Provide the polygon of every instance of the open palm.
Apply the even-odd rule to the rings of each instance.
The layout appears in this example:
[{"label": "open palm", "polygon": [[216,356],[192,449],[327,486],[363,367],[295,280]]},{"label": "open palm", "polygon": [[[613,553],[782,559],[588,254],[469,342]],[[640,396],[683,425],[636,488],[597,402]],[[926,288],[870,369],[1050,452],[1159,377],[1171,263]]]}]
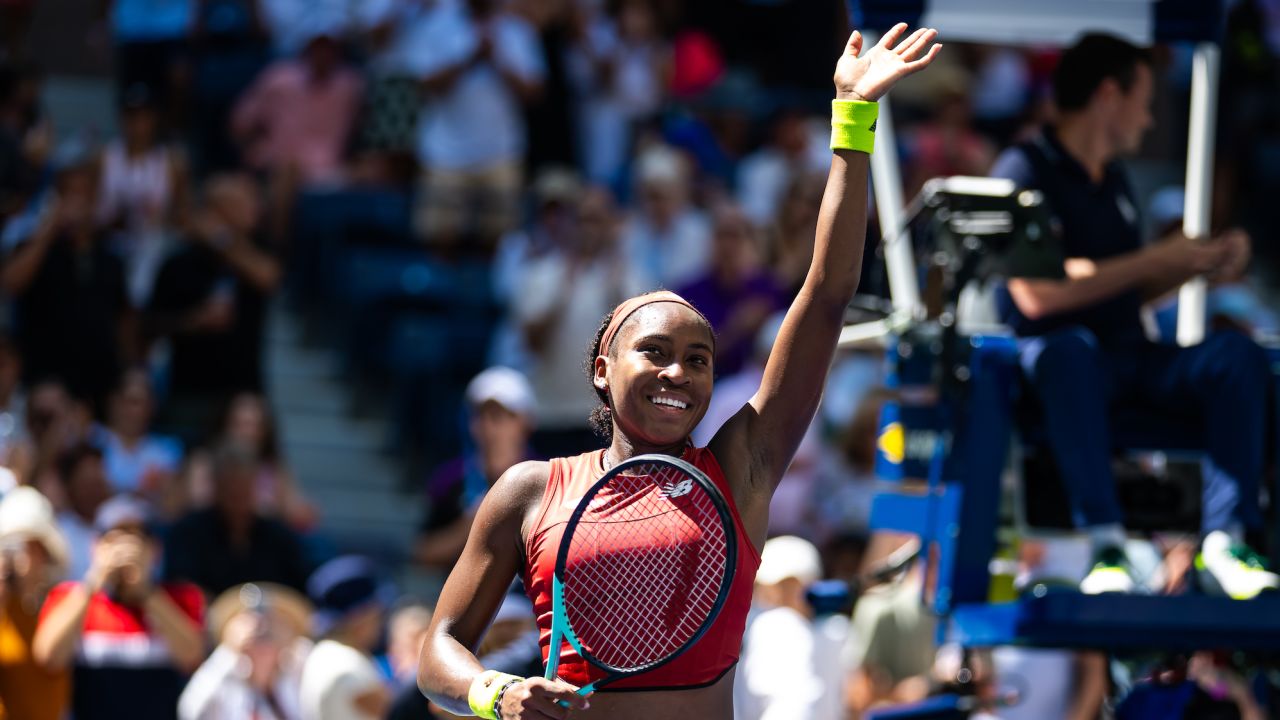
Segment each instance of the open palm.
[{"label": "open palm", "polygon": [[887,32],[874,47],[859,57],[864,42],[861,33],[855,30],[846,45],[844,54],[837,63],[834,79],[838,98],[845,99],[875,101],[887,92],[897,81],[926,67],[932,62],[942,47],[941,43],[930,45],[937,38],[937,31],[930,28],[919,28],[904,39],[908,26],[900,22]]}]

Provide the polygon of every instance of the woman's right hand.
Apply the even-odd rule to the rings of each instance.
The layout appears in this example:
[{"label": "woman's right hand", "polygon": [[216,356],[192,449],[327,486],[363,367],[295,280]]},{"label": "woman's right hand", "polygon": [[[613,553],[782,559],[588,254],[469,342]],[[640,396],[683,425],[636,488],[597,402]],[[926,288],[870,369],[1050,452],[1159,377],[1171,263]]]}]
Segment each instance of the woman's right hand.
[{"label": "woman's right hand", "polygon": [[108,540],[99,540],[95,545],[92,552],[91,565],[83,580],[86,590],[91,594],[114,587],[118,583],[123,567],[118,558],[119,553],[114,543]]},{"label": "woman's right hand", "polygon": [[572,709],[586,709],[589,705],[587,698],[578,694],[576,687],[562,681],[533,677],[512,686],[503,695],[498,714],[499,720],[562,720],[569,717]]}]

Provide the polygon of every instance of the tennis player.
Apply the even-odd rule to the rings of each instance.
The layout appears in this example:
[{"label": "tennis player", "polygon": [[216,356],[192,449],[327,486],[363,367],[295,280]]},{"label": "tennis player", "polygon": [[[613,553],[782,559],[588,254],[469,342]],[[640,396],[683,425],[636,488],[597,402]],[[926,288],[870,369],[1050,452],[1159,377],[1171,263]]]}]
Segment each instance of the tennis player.
[{"label": "tennis player", "polygon": [[[878,99],[902,78],[929,66],[941,47],[932,28],[908,33],[906,24],[897,25],[862,56],[863,36],[854,31],[836,65],[832,128],[833,157],[818,221],[814,257],[806,278],[781,327],[758,392],[702,449],[693,447],[689,435],[705,414],[712,392],[715,332],[697,310],[672,292],[656,292],[626,300],[607,316],[589,352],[591,382],[602,403],[592,416],[609,447],[575,457],[517,464],[502,476],[483,500],[461,557],[444,586],[422,654],[418,680],[423,693],[449,712],[506,720],[591,717],[625,720],[645,718],[731,720],[732,685],[759,555],[765,539],[769,502],[818,406],[847,304],[855,293],[862,261],[866,223],[867,177]],[[737,569],[727,601],[705,634],[677,658],[648,672],[622,679],[585,699],[574,690],[602,674],[565,646],[556,681],[502,675],[484,668],[473,653],[515,575],[522,577],[538,618],[544,662],[548,651],[552,610],[551,581],[562,529],[583,493],[611,466],[645,452],[680,456],[703,471],[730,499],[738,536]]]}]

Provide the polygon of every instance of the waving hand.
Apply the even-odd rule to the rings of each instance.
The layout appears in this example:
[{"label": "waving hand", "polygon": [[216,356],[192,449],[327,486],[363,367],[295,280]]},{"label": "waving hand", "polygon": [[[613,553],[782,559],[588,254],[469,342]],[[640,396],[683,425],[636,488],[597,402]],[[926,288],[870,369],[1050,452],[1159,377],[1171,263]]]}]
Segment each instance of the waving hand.
[{"label": "waving hand", "polygon": [[937,36],[937,30],[922,27],[903,39],[908,26],[901,22],[888,31],[873,48],[860,56],[864,40],[860,32],[854,31],[845,47],[845,52],[838,62],[834,76],[837,98],[841,99],[875,101],[883,95],[899,80],[928,66],[942,48],[941,44],[930,45]]}]

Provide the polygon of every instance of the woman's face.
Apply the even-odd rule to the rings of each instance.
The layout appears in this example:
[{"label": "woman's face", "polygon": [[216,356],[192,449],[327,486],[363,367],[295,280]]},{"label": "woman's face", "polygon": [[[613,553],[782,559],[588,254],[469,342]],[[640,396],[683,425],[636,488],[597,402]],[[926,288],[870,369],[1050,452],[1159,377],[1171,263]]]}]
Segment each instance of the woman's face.
[{"label": "woman's face", "polygon": [[714,341],[701,317],[689,308],[673,302],[659,302],[642,307],[625,321],[615,340],[615,354],[607,359],[597,359],[595,384],[608,392],[611,398],[615,426],[636,446],[662,447],[683,443],[704,415],[712,393]]},{"label": "woman's face", "polygon": [[144,374],[134,373],[124,383],[115,396],[112,408],[113,412],[113,424],[118,430],[131,434],[142,434],[149,428],[152,412],[152,401],[149,383]]},{"label": "woman's face", "polygon": [[155,143],[158,132],[158,118],[155,110],[149,107],[129,109],[122,116],[122,127],[123,133],[128,142],[132,144],[148,147]]},{"label": "woman's face", "polygon": [[264,409],[257,398],[250,396],[242,396],[236,400],[228,418],[227,434],[230,439],[242,444],[246,447],[255,450],[259,447],[266,434],[266,421]]}]

